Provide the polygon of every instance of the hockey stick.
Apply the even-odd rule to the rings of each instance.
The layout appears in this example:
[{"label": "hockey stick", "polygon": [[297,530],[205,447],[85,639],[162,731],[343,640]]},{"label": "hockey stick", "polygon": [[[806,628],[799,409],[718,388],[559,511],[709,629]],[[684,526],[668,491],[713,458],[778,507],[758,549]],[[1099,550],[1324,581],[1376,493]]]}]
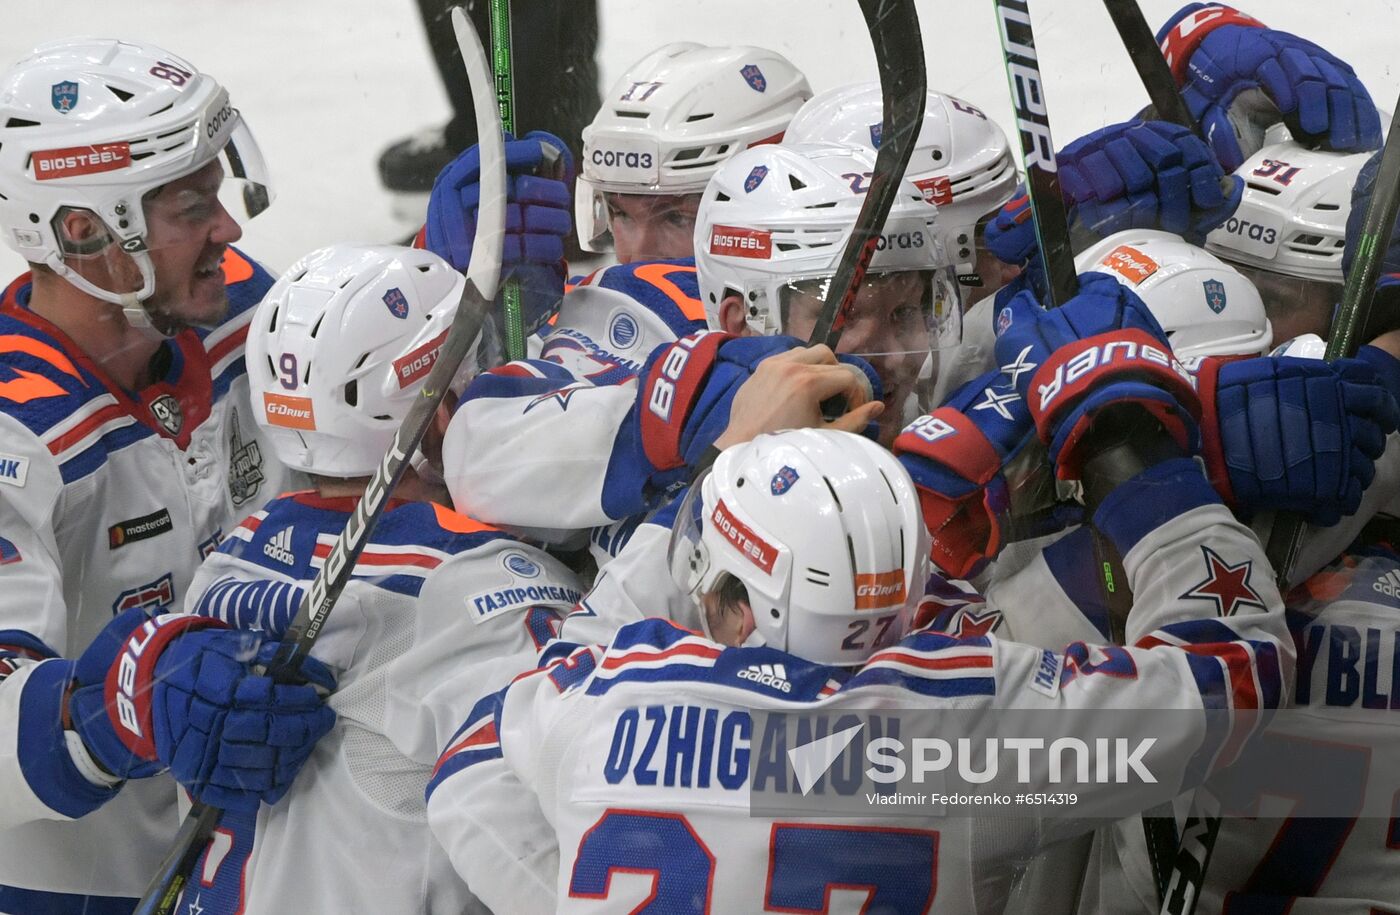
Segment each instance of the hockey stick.
[{"label": "hockey stick", "polygon": [[[294,679],[346,584],[392,493],[405,472],[464,357],[479,334],[490,309],[499,281],[505,225],[505,169],[503,139],[489,87],[490,78],[484,49],[460,7],[452,11],[452,21],[469,75],[480,136],[481,164],[481,203],[473,243],[473,253],[457,315],[423,386],[354,511],[309,588],[266,673],[282,683]],[[182,824],[174,845],[135,909],[135,915],[169,915],[174,909],[191,872],[218,822],[220,809],[195,802]]]},{"label": "hockey stick", "polygon": [[914,0],[859,0],[875,53],[882,95],[882,115],[881,140],[865,198],[830,284],[824,303],[809,338],[809,345],[824,343],[835,351],[847,315],[857,295],[910,160],[926,105],[926,75],[921,35]]},{"label": "hockey stick", "polygon": [[1040,74],[1027,0],[993,0],[998,18],[998,27],[1021,147],[1023,164],[1037,238],[1049,285],[1049,307],[1057,307],[1075,294],[1078,288],[1068,228],[1068,218],[1061,191],[1043,86]]},{"label": "hockey stick", "polygon": [[[510,0],[490,0],[489,11],[492,73],[494,81],[498,114],[503,131],[514,133],[515,129],[513,78],[513,45],[510,12]],[[502,295],[504,314],[505,349],[507,361],[526,359],[525,329],[519,281],[512,279],[505,283]]]},{"label": "hockey stick", "polygon": [[1136,0],[1104,0],[1106,8],[1142,82],[1158,118],[1184,127],[1199,135],[1199,128],[1181,96],[1174,77]]},{"label": "hockey stick", "polygon": [[[1136,0],[1104,0],[1107,10],[1158,117],[1199,134],[1198,126],[1181,96],[1172,73]],[[1180,844],[1174,812],[1169,803],[1142,813],[1141,821],[1151,871],[1159,904],[1166,899],[1167,889],[1173,880],[1185,879],[1189,871],[1179,869],[1176,865]]]},{"label": "hockey stick", "polygon": [[[1021,147],[1021,156],[1037,239],[1049,287],[1047,307],[1061,306],[1079,290],[1068,229],[1068,218],[1061,191],[1044,90],[1036,50],[1027,0],[993,0],[998,20],[998,32],[1004,56],[1009,89]],[[1057,866],[1063,870],[1084,872],[1091,851],[1092,834],[1064,841],[1058,851]],[[1065,899],[1064,913],[1077,910],[1082,889],[1082,877],[1072,899]],[[1092,538],[1102,568],[1104,561],[1098,532]],[[1045,899],[1036,900],[1036,912],[1048,912]],[[1105,581],[1105,596],[1111,601],[1112,590]],[[1041,875],[1028,871],[1032,880]]]}]

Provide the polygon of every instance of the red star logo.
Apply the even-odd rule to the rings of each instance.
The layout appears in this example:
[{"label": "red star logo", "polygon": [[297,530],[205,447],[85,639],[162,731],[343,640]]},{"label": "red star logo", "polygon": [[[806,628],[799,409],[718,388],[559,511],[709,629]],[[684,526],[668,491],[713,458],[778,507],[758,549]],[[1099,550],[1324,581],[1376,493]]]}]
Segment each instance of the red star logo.
[{"label": "red star logo", "polygon": [[1202,546],[1208,573],[1206,578],[1181,595],[1181,599],[1202,599],[1215,601],[1220,616],[1232,616],[1239,605],[1254,606],[1264,609],[1266,605],[1260,595],[1249,583],[1252,572],[1252,560],[1246,560],[1231,566],[1207,546]]},{"label": "red star logo", "polygon": [[970,609],[966,609],[959,615],[956,626],[956,631],[952,634],[959,638],[966,638],[983,636],[994,630],[1001,620],[1002,612],[998,610],[989,610],[982,614],[976,614]]}]

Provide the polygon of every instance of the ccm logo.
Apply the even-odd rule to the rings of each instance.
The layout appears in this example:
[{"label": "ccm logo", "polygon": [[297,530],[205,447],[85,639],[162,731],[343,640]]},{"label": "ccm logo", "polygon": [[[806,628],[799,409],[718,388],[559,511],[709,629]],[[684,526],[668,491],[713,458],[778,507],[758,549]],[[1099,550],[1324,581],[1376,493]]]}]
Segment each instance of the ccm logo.
[{"label": "ccm logo", "polygon": [[653,165],[653,155],[648,152],[629,152],[600,149],[595,149],[591,156],[591,161],[596,165],[640,169],[650,169]]},{"label": "ccm logo", "polygon": [[766,231],[720,225],[715,225],[712,230],[710,242],[710,253],[714,254],[759,259],[770,259],[772,250],[771,233]]},{"label": "ccm logo", "polygon": [[316,430],[312,401],[308,398],[270,393],[264,393],[265,418],[269,425],[287,428],[310,430]]},{"label": "ccm logo", "polygon": [[652,386],[648,402],[648,410],[663,422],[669,422],[675,399],[676,385],[684,371],[696,345],[713,331],[704,331],[678,340],[664,358],[658,376]]},{"label": "ccm logo", "polygon": [[128,167],[131,163],[129,143],[117,143],[59,149],[35,152],[32,157],[35,180],[50,180],[72,176],[112,171]]},{"label": "ccm logo", "polygon": [[1041,411],[1045,412],[1067,384],[1072,384],[1097,367],[1114,363],[1145,362],[1168,368],[1180,377],[1194,390],[1196,386],[1196,380],[1175,357],[1157,346],[1136,343],[1132,341],[1114,341],[1089,347],[1062,364],[1056,366],[1052,378],[1045,384],[1037,386]]}]

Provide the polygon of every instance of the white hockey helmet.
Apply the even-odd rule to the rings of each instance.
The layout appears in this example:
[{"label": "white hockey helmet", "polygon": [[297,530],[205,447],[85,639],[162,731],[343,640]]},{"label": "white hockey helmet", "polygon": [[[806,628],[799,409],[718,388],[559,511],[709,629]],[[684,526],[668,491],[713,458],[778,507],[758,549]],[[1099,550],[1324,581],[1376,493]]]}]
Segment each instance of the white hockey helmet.
[{"label": "white hockey helmet", "polygon": [[[183,59],[155,46],[114,40],[72,39],[43,45],[0,77],[0,228],[8,245],[31,263],[44,264],[88,294],[121,305],[132,324],[151,326],[141,303],[155,291],[154,270],[149,254],[143,195],[221,159],[227,179],[220,197],[241,204],[230,212],[252,218],[270,205],[272,193],[258,145],[222,85]],[[141,272],[142,288],[132,294],[98,288],[64,263],[65,256],[89,256],[106,247],[67,239],[59,229],[63,215],[74,209],[95,212],[116,242],[132,257]]]},{"label": "white hockey helmet", "polygon": [[726,450],[686,495],[673,528],[669,557],[672,574],[681,588],[699,601],[733,579],[744,585],[756,628],[756,641],[823,664],[856,665],[902,636],[910,625],[928,574],[928,540],[916,492],[906,471],[889,451],[860,436],[831,430],[801,429],[765,435]]},{"label": "white hockey helmet", "polygon": [[[429,251],[388,245],[369,246],[337,245],[316,250],[298,261],[280,278],[259,305],[250,324],[245,358],[257,419],[286,465],[318,475],[345,478],[367,476],[376,469],[435,361],[455,317],[465,279],[446,262]],[[462,373],[474,373],[491,349],[479,338],[463,363]]]},{"label": "white hockey helmet", "polygon": [[1164,330],[1178,359],[1185,360],[1214,355],[1261,355],[1269,349],[1273,335],[1259,292],[1243,274],[1214,255],[1185,241],[1178,235],[1156,230],[1135,229],[1117,233],[1102,240],[1076,257],[1076,270],[1104,272],[1138,293]]},{"label": "white hockey helmet", "polygon": [[[728,293],[744,298],[747,325],[760,336],[793,332],[788,311],[794,293],[823,296],[857,220],[875,158],[868,148],[805,144],[801,146],[760,146],[734,156],[715,174],[704,194],[696,221],[695,242],[698,283],[710,327],[720,328],[720,305]],[[922,286],[922,314],[917,317],[918,333],[908,335],[909,349],[937,350],[957,346],[961,337],[961,311],[954,267],[938,233],[938,211],[910,182],[903,181],[888,215],[867,272],[867,282],[881,274],[919,272],[928,280]],[[900,336],[898,327],[890,326],[889,340]]]},{"label": "white hockey helmet", "polygon": [[[928,90],[923,120],[905,176],[939,207],[939,220],[949,252],[956,257],[960,268],[971,269],[976,253],[975,228],[980,219],[994,212],[1014,196],[1018,178],[1009,143],[1003,131],[978,108],[951,95]],[[784,143],[825,142],[879,148],[883,114],[881,90],[878,82],[863,82],[828,90],[813,97],[792,120]]]},{"label": "white hockey helmet", "polygon": [[579,239],[585,250],[602,253],[612,248],[605,194],[677,195],[700,194],[719,165],[732,155],[750,146],[780,141],[792,117],[812,93],[805,76],[780,53],[752,46],[707,47],[693,42],[673,42],[655,50],[630,67],[604,96],[604,103],[590,125],[584,129],[582,167],[576,186],[576,220]]},{"label": "white hockey helmet", "polygon": [[1268,129],[1265,145],[1234,172],[1245,180],[1244,196],[1233,216],[1207,236],[1206,248],[1227,260],[1281,275],[1342,285],[1342,259],[1353,184],[1371,153],[1348,154],[1307,148],[1292,140],[1282,124]]}]

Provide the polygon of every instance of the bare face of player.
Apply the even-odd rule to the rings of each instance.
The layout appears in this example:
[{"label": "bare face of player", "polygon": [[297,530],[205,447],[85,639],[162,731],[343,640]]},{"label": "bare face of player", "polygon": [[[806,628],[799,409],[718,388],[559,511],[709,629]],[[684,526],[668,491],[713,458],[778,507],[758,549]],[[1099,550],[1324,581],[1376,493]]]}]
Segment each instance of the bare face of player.
[{"label": "bare face of player", "polygon": [[218,192],[224,176],[218,161],[147,194],[143,201],[147,226],[147,242],[154,269],[155,290],[144,306],[154,318],[173,327],[217,325],[227,313],[228,301],[220,263],[228,246],[242,237],[241,228],[220,202]]},{"label": "bare face of player", "polygon": [[701,194],[668,196],[607,193],[605,198],[615,253],[620,263],[625,264],[643,260],[687,258],[693,256],[693,235]]},{"label": "bare face of player", "polygon": [[[927,319],[929,277],[921,271],[899,272],[867,275],[842,332],[838,352],[859,355],[874,367],[883,384],[885,409],[879,418],[880,442],[888,448],[904,425],[904,405],[916,394],[921,369],[930,357],[930,340]],[[802,292],[790,296],[784,326],[785,332],[800,339],[808,339],[822,306],[822,299],[814,294]]]}]

